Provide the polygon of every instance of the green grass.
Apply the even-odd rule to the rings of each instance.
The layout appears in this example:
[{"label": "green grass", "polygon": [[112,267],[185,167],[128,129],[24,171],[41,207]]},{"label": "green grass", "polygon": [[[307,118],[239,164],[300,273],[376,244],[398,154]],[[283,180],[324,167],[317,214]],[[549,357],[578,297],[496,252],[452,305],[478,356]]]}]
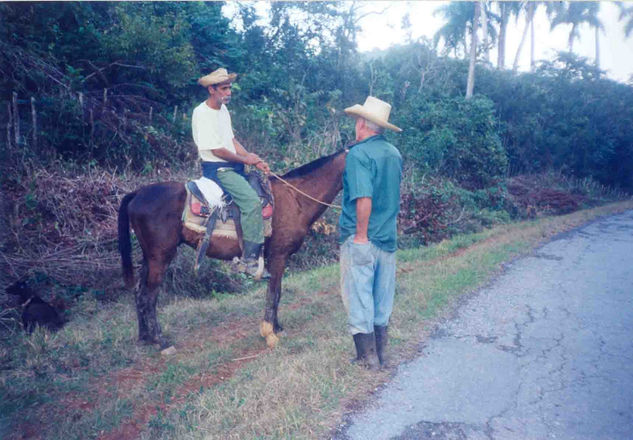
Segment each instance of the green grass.
[{"label": "green grass", "polygon": [[[390,372],[369,373],[349,364],[353,349],[338,289],[339,276],[337,264],[305,272],[290,274],[284,279],[280,318],[286,329],[276,350],[268,350],[258,334],[258,324],[264,309],[265,286],[260,284],[242,295],[217,295],[213,298],[192,298],[174,294],[160,307],[159,320],[177,348],[175,356],[161,356],[155,348],[137,345],[135,315],[131,295],[110,303],[98,303],[90,298],[80,305],[79,316],[54,336],[38,329],[31,337],[19,333],[0,341],[0,352],[6,354],[0,361],[0,438],[20,438],[25,421],[38,422],[43,439],[97,438],[101,433],[110,433],[135,420],[142,428],[141,439],[201,439],[206,438],[269,439],[326,437],[348,408],[364,403],[372,390],[386,380]],[[428,247],[398,251],[398,280],[394,311],[390,326],[390,354],[395,363],[412,357],[435,320],[450,310],[455,299],[484,285],[499,272],[502,263],[527,252],[551,236],[605,214],[632,208],[632,203],[621,203],[565,216],[500,226],[480,233],[461,236]]]}]

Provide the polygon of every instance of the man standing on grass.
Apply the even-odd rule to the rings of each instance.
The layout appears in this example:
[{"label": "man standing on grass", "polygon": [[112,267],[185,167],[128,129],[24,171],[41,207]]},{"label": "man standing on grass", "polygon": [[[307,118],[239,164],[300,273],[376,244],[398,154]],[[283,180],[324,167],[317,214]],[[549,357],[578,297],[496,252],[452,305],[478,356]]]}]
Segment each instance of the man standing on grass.
[{"label": "man standing on grass", "polygon": [[395,253],[397,246],[396,224],[400,200],[400,186],[402,171],[402,158],[398,150],[384,138],[383,133],[386,128],[399,133],[403,130],[388,122],[391,105],[369,95],[363,105],[355,105],[345,109],[346,113],[356,119],[355,130],[357,143],[351,148],[347,156],[343,180],[343,196],[342,213],[339,221],[341,249],[340,254],[342,300],[348,314],[348,326],[353,336],[357,354],[355,361],[367,368],[373,370],[386,364],[385,351],[389,318],[392,311],[395,288]]},{"label": "man standing on grass", "polygon": [[228,73],[226,69],[220,68],[199,79],[198,83],[208,91],[208,98],[194,109],[192,119],[192,132],[202,164],[203,176],[218,182],[223,189],[230,194],[240,211],[241,225],[243,233],[243,248],[242,265],[245,272],[254,276],[258,269],[258,261],[264,241],[263,224],[260,199],[244,177],[244,165],[254,166],[267,174],[270,170],[268,164],[257,155],[249,152],[235,139],[232,128],[231,118],[226,106],[231,100],[231,86],[237,75]]}]

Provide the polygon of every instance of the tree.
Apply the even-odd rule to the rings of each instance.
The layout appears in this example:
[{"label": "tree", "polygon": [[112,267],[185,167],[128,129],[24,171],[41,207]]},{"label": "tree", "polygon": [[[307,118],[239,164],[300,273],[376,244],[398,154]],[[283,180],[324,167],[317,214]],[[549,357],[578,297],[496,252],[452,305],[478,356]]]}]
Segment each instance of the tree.
[{"label": "tree", "polygon": [[408,127],[405,135],[399,142],[399,147],[417,169],[454,179],[464,186],[470,188],[482,188],[490,185],[507,172],[507,155],[499,136],[495,105],[489,98],[478,95],[468,100],[462,97],[445,98],[440,100],[430,100],[425,96],[417,96],[411,100],[409,110],[402,116],[404,124]]},{"label": "tree", "polygon": [[619,21],[627,20],[625,24],[625,36],[628,38],[633,32],[633,6],[627,7],[622,3],[618,3],[620,10]]},{"label": "tree", "polygon": [[[553,18],[551,24],[552,29],[562,24],[571,24],[568,40],[568,46],[569,52],[573,52],[573,45],[575,40],[579,38],[579,25],[586,23],[597,29],[603,29],[603,25],[598,18],[598,14],[600,7],[599,2],[585,2],[573,1],[566,4],[562,2],[553,4],[551,11]],[[596,32],[596,37],[599,35]],[[596,48],[598,47],[596,42]]]},{"label": "tree", "polygon": [[513,15],[518,16],[521,8],[521,3],[508,1],[499,1],[497,3],[499,10],[499,34],[498,49],[497,68],[502,69],[505,67],[506,42],[507,26],[510,16]]},{"label": "tree", "polygon": [[488,3],[487,0],[480,1],[480,6],[482,22],[482,28],[483,32],[482,39],[484,54],[484,61],[489,62],[488,30],[489,29],[488,22],[488,15],[487,11],[488,7]]},{"label": "tree", "polygon": [[456,53],[460,44],[463,44],[464,50],[464,55],[468,54],[467,36],[470,33],[471,42],[469,54],[469,67],[466,92],[466,99],[468,99],[473,95],[475,76],[475,66],[477,55],[477,34],[481,12],[482,4],[478,1],[473,2],[456,2],[450,3],[437,9],[434,14],[442,14],[448,22],[437,31],[434,38],[434,43],[436,46],[440,39],[444,39],[447,48],[453,48]]},{"label": "tree", "polygon": [[[518,68],[518,65],[520,57],[524,44],[527,34],[529,29],[531,29],[531,55],[530,66],[533,70],[534,60],[534,34],[533,21],[536,9],[538,5],[537,2],[531,1],[522,1],[521,4],[521,8],[525,10],[526,20],[525,26],[522,35],[515,57],[513,65],[513,69],[515,72]],[[518,14],[517,17],[518,20]]]},{"label": "tree", "polygon": [[470,59],[469,66],[468,76],[467,80],[466,99],[470,99],[472,96],[474,88],[475,76],[475,68],[477,53],[477,38],[478,24],[480,16],[481,5],[479,2],[475,2],[474,7],[474,17],[472,22],[471,39]]},{"label": "tree", "polygon": [[434,11],[434,15],[442,15],[446,22],[435,34],[434,41],[436,47],[440,40],[444,40],[445,48],[454,50],[456,56],[460,47],[464,48],[464,57],[468,56],[467,43],[468,31],[468,27],[472,25],[474,13],[474,6],[477,2],[452,2],[447,5],[440,7]]}]

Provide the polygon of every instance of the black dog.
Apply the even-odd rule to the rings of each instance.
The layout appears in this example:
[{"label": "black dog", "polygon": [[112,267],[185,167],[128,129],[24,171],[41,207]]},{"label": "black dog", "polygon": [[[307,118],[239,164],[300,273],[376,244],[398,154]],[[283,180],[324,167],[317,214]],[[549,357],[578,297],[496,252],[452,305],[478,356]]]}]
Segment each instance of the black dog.
[{"label": "black dog", "polygon": [[6,289],[6,293],[9,295],[19,296],[22,309],[22,321],[25,331],[30,334],[34,329],[36,325],[44,326],[52,331],[58,330],[65,324],[55,309],[51,305],[44,301],[23,281],[18,281]]}]

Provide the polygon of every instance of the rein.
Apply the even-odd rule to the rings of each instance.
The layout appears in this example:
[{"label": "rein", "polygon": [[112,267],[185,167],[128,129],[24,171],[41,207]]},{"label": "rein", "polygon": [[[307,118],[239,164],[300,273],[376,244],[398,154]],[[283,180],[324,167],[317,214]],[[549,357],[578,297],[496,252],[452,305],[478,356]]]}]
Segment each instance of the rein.
[{"label": "rein", "polygon": [[288,186],[300,194],[306,197],[311,200],[323,205],[336,209],[342,209],[342,207],[338,205],[330,204],[319,200],[307,194],[296,187],[283,178],[276,174],[271,171],[270,174],[271,176],[276,178],[286,185]]}]

